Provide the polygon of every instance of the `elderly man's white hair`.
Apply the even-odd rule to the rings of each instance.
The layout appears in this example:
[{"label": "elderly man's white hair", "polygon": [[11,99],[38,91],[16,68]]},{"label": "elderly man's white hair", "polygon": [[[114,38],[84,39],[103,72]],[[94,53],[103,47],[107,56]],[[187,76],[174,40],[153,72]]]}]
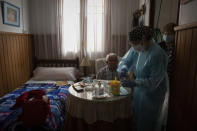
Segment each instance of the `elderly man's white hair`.
[{"label": "elderly man's white hair", "polygon": [[112,56],[117,58],[118,61],[118,58],[116,54],[114,53],[109,53],[106,57],[106,63],[108,61],[109,57],[111,57]]}]

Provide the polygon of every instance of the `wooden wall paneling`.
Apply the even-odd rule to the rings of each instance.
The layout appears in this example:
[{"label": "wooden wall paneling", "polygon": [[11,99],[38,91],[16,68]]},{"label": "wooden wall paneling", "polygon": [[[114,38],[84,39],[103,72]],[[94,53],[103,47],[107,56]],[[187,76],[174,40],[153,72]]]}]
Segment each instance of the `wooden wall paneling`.
[{"label": "wooden wall paneling", "polygon": [[[176,93],[177,95],[175,99],[177,104],[176,108],[177,112],[176,117],[179,119],[184,119],[183,110],[185,110],[185,106],[183,101],[185,101],[183,97],[182,97],[184,94],[184,89],[182,85],[185,85],[184,80],[183,74],[179,74],[179,78],[176,82]],[[180,31],[179,34],[180,34],[180,38],[178,42],[179,43],[178,46],[178,51],[180,52],[177,52],[177,57],[179,58],[176,63],[178,67],[177,66],[178,70],[176,72],[178,71],[179,73],[184,71],[185,67],[186,68],[183,64],[185,61],[185,44],[186,40],[184,36],[187,34],[183,31]],[[183,124],[182,121],[176,121],[177,125]],[[184,124],[182,128],[186,128],[184,126]],[[179,66],[179,65],[183,65],[184,66]],[[178,109],[180,110],[177,110]],[[182,123],[179,123],[180,122]]]},{"label": "wooden wall paneling", "polygon": [[169,107],[168,126],[167,130],[170,131],[196,131],[197,129],[196,120],[197,122],[197,50],[196,52],[197,46],[197,23],[191,23],[193,24],[179,26],[175,28],[176,32],[176,51],[175,58],[176,56],[175,63],[175,70],[173,74],[172,83],[173,83],[171,87],[170,88],[170,100]]},{"label": "wooden wall paneling", "polygon": [[9,54],[10,58],[10,62],[12,64],[10,64],[12,72],[11,70],[12,73],[11,76],[13,83],[12,90],[14,90],[17,83],[16,79],[15,70],[16,72],[15,63],[16,63],[14,57],[15,53],[14,44],[14,35],[10,35],[8,40],[10,45],[9,50],[10,48],[10,56]]},{"label": "wooden wall paneling", "polygon": [[[2,84],[3,86],[2,82],[3,84],[2,75],[2,71],[1,70],[2,66],[1,68],[2,64],[3,63],[0,63],[0,97],[2,94],[3,89],[2,91]],[[2,52],[1,51],[2,47],[1,36],[0,37],[0,62],[2,61],[1,58]]]},{"label": "wooden wall paneling", "polygon": [[1,57],[0,55],[1,59],[1,69],[2,73],[1,71],[2,75],[2,79],[3,81],[1,85],[1,89],[2,87],[3,89],[2,94],[3,93],[4,95],[6,91],[6,89],[4,89],[5,88],[8,86],[7,81],[6,69],[6,65],[4,64],[5,62],[5,54],[4,45],[3,40],[4,42],[3,37],[2,35],[1,38]]},{"label": "wooden wall paneling", "polygon": [[[27,60],[28,62],[27,58],[28,59],[27,57],[29,56],[25,55],[24,57],[24,64],[27,66],[24,66],[24,75],[25,73],[24,77],[25,75],[24,82],[28,81],[27,80],[28,74],[28,65]],[[28,42],[26,40],[26,38],[28,38],[23,36],[24,48],[24,50],[25,54],[28,54],[27,49],[27,44],[24,43]]]},{"label": "wooden wall paneling", "polygon": [[21,77],[20,81],[21,85],[23,83],[24,75],[24,67],[23,69],[24,65],[23,56],[24,58],[23,53],[24,53],[23,50],[23,45],[21,37],[19,37],[19,43],[18,43],[20,46],[19,45],[20,49],[19,47],[20,53],[19,57],[20,55],[19,60],[20,64],[19,62],[20,66]]},{"label": "wooden wall paneling", "polygon": [[6,66],[5,67],[5,76],[7,79],[7,86],[5,90],[7,91],[5,92],[9,92],[11,89],[10,90],[11,84],[10,80],[11,82],[10,74],[10,66],[8,58],[9,53],[8,52],[7,40],[8,36],[7,35],[3,35],[3,39],[4,53],[4,61]]},{"label": "wooden wall paneling", "polygon": [[192,73],[194,74],[193,81],[191,81],[193,85],[192,92],[192,97],[193,95],[191,102],[192,102],[191,107],[191,114],[192,114],[190,118],[191,118],[190,121],[192,129],[190,130],[195,131],[197,128],[197,123],[196,125],[197,119],[197,56],[196,54],[197,50],[196,52],[197,46],[197,28],[195,28],[194,30],[193,28],[193,33],[192,46],[193,44],[192,51],[192,58],[193,56],[192,63],[193,72]]},{"label": "wooden wall paneling", "polygon": [[[181,79],[179,77],[179,75],[177,75],[177,71],[179,70],[179,66],[178,68],[177,64],[179,61],[178,53],[177,50],[175,50],[175,57],[176,57],[175,62],[174,68],[175,70],[172,75],[173,75],[172,78],[170,89],[169,104],[169,105],[168,122],[167,120],[168,124],[168,129],[172,129],[176,122],[175,122],[176,120],[172,118],[177,118],[176,115],[176,114],[178,114],[173,112],[177,112],[179,111],[175,111],[177,104],[174,103],[176,103],[175,98],[176,98],[175,94],[177,93],[175,93],[178,87],[178,86],[179,85],[175,86],[176,84],[176,80],[177,80]],[[175,47],[175,49],[177,49],[179,47],[177,43],[178,43],[179,40],[180,42],[180,33],[177,33],[176,31]],[[177,77],[174,77],[175,76]]]},{"label": "wooden wall paneling", "polygon": [[14,39],[13,34],[11,37],[10,35],[8,40],[9,46],[9,54],[11,66],[11,77],[13,86],[12,84],[12,90],[15,88],[16,82],[15,69],[16,71],[15,64],[14,54],[15,56],[14,51],[14,45],[13,47],[14,43]]},{"label": "wooden wall paneling", "polygon": [[13,39],[13,35],[9,36],[8,42],[9,40],[9,45],[10,45],[8,49],[9,49],[9,53],[10,61],[11,65],[10,63],[11,69],[11,78],[12,80],[11,81],[13,85],[12,84],[12,89],[10,90],[14,90],[15,88],[16,83],[15,70],[17,70],[13,67],[15,67],[14,52],[13,54],[14,50],[13,46],[14,42]]},{"label": "wooden wall paneling", "polygon": [[22,57],[21,44],[20,37],[17,37],[17,44],[19,45],[18,48],[18,61],[19,69],[18,67],[19,72],[19,76],[20,80],[19,78],[19,83],[22,83],[22,79],[23,73],[22,75],[23,71],[22,73],[22,66],[21,68],[22,64]]},{"label": "wooden wall paneling", "polygon": [[[28,37],[28,41],[29,45],[28,43],[29,56],[29,60],[30,72],[33,70],[34,66],[34,60],[33,62],[35,54],[34,53],[34,47],[32,43],[32,37],[30,34]],[[31,73],[30,75],[31,77],[33,73]],[[32,60],[32,58],[33,58],[33,59]]]},{"label": "wooden wall paneling", "polygon": [[14,72],[15,82],[15,86],[18,86],[18,80],[19,82],[18,73],[18,65],[17,52],[17,48],[18,50],[17,45],[17,40],[16,42],[17,36],[12,35],[14,36],[12,36],[13,40],[12,38],[13,44],[12,45],[13,49],[12,47],[13,51],[13,56],[14,66],[13,64]]},{"label": "wooden wall paneling", "polygon": [[31,35],[20,34],[12,33],[4,33],[0,32],[0,96],[9,92],[13,90],[19,86],[23,84],[30,78],[30,74],[32,73],[32,54],[32,48]]},{"label": "wooden wall paneling", "polygon": [[[28,80],[27,76],[28,78],[28,66],[27,59],[28,55],[23,55],[24,57],[23,56],[24,64],[24,76],[23,83],[24,83]],[[23,50],[25,54],[28,54],[27,50],[26,37],[25,36],[21,36],[23,37],[22,41],[23,39]]]},{"label": "wooden wall paneling", "polygon": [[12,39],[12,35],[7,35],[7,44],[8,54],[9,66],[8,64],[10,73],[9,77],[12,78],[10,80],[11,88],[10,86],[9,91],[12,91],[15,87],[15,81],[14,72],[13,68],[15,63],[14,64],[15,60],[14,62],[12,58],[13,56],[13,50],[12,52],[13,46],[12,47],[13,42]]},{"label": "wooden wall paneling", "polygon": [[[172,120],[174,120],[174,121],[172,121],[172,125],[175,126],[181,123],[177,123],[178,121],[176,119],[181,119],[182,116],[181,116],[181,110],[178,110],[176,111],[176,109],[180,108],[180,104],[179,103],[177,103],[176,99],[178,99],[177,97],[180,97],[180,92],[176,90],[178,90],[178,88],[180,87],[180,83],[177,83],[177,81],[181,81],[181,76],[180,75],[177,75],[178,72],[180,72],[181,68],[179,66],[176,66],[181,64],[180,61],[181,61],[181,55],[180,55],[179,51],[180,53],[181,45],[182,45],[182,43],[180,43],[182,41],[180,36],[181,36],[181,33],[177,33],[178,37],[177,43],[179,43],[179,44],[177,44],[177,47],[176,48],[177,50],[176,50],[177,52],[176,52],[176,62],[175,62],[175,75],[176,77],[173,78],[177,78],[174,80],[174,85],[177,85],[172,87],[171,87],[172,89],[171,90],[173,90],[173,91],[171,91],[171,94],[173,94],[174,96],[171,96],[171,99],[170,100],[172,100],[172,102],[169,103],[172,103],[171,106],[169,108],[172,108],[173,110],[171,110],[171,112],[169,112],[170,115],[172,118],[176,118],[176,119],[172,119]],[[174,95],[177,94],[177,96]],[[177,104],[175,104],[176,102]],[[171,118],[169,120],[171,120]]]},{"label": "wooden wall paneling", "polygon": [[[187,92],[184,87],[186,86],[185,80],[186,78],[184,77],[185,75],[179,72],[185,72],[185,71],[187,68],[187,64],[183,64],[189,59],[186,59],[187,54],[187,50],[188,50],[185,44],[186,42],[186,40],[184,36],[187,36],[187,33],[183,31],[179,31],[178,33],[177,31],[177,43],[179,44],[176,44],[176,55],[175,66],[175,70],[173,76],[173,84],[170,88],[170,94],[171,92],[170,99],[170,107],[169,105],[170,110],[169,114],[170,114],[169,120],[170,126],[173,126],[184,125],[180,128],[184,129],[183,128],[185,129],[184,124],[179,121],[185,117],[183,112],[186,110],[187,110],[185,103],[186,99],[183,97],[181,96],[184,96],[185,91]],[[175,118],[176,119],[171,119],[171,118]],[[181,65],[183,66],[180,66]]]},{"label": "wooden wall paneling", "polygon": [[[26,82],[29,78],[30,77],[29,74],[29,56],[27,55],[25,55],[25,66],[26,64],[25,69],[25,75],[26,73],[25,77],[25,81],[23,82]],[[28,49],[28,44],[24,44],[25,49],[24,47],[25,51],[24,49],[25,54],[29,54]],[[25,43],[29,42],[27,41],[28,37],[23,36],[24,38],[24,43]]]},{"label": "wooden wall paneling", "polygon": [[29,70],[28,68],[29,72],[29,77],[32,77],[33,65],[33,56],[34,56],[33,52],[32,41],[31,36],[30,34],[27,38],[27,43],[29,43],[27,47],[27,50],[29,54],[28,58]]},{"label": "wooden wall paneling", "polygon": [[[19,38],[20,37],[16,36],[16,43],[15,41],[16,45],[16,49],[15,50],[17,54],[16,57],[17,73],[18,79],[18,83],[16,84],[18,84],[22,81],[19,80],[21,80],[21,76],[20,63],[20,43]],[[16,85],[18,86],[20,85]]]},{"label": "wooden wall paneling", "polygon": [[18,37],[18,43],[17,43],[19,46],[19,52],[20,52],[18,56],[19,56],[19,60],[18,58],[19,62],[19,66],[20,78],[20,82],[22,85],[23,79],[22,81],[23,77],[23,67],[22,69],[23,65],[23,62],[22,59],[23,61],[22,57],[23,59],[22,53],[23,55],[22,49],[22,45],[20,37]]},{"label": "wooden wall paneling", "polygon": [[29,57],[28,46],[30,43],[28,43],[28,38],[30,36],[26,37],[25,38],[25,43],[27,43],[29,44],[25,44],[25,49],[27,55],[28,54],[27,56],[26,54],[26,59],[25,57],[26,61],[25,59],[26,62],[25,62],[27,66],[26,67],[26,77],[25,81],[27,81],[30,77],[29,73],[30,75],[30,68],[29,61]]},{"label": "wooden wall paneling", "polygon": [[[184,108],[183,112],[184,115],[184,120],[188,122],[189,121],[190,121],[191,113],[192,95],[193,82],[195,79],[195,68],[193,68],[193,61],[194,57],[192,53],[193,53],[194,50],[191,48],[194,48],[194,44],[192,44],[193,32],[193,30],[189,29],[188,29],[183,32],[185,32],[185,36],[184,37],[186,40],[184,44],[185,45],[184,48],[185,52],[184,57],[185,61],[182,62],[184,69],[182,75],[184,81],[181,82],[185,84],[181,86],[185,89],[183,91],[182,98],[185,100],[181,102],[184,103]],[[190,128],[187,125],[186,129]],[[189,124],[184,124],[186,125],[190,124],[188,123]],[[187,94],[187,96],[184,95]],[[184,112],[188,112],[186,113],[184,113]],[[186,97],[183,97],[184,96]]]},{"label": "wooden wall paneling", "polygon": [[13,47],[14,47],[15,60],[15,64],[16,70],[15,69],[16,77],[16,81],[17,79],[16,84],[15,86],[18,87],[20,82],[21,73],[19,69],[20,69],[20,65],[19,62],[20,64],[19,57],[20,47],[18,39],[19,39],[17,35],[14,35],[14,43],[13,41],[14,45]]},{"label": "wooden wall paneling", "polygon": [[2,37],[0,34],[0,63],[1,61],[0,66],[0,96],[2,96],[4,92],[3,93],[4,82],[3,78],[2,65],[3,54],[2,49],[3,51],[2,41]]},{"label": "wooden wall paneling", "polygon": [[[24,57],[25,62],[24,60],[24,64],[27,66],[24,66],[25,70],[25,78],[23,83],[24,83],[28,80],[30,76],[29,75],[29,62],[28,57],[30,56],[26,55]],[[23,36],[24,44],[24,50],[25,54],[29,54],[28,50],[28,46],[27,41],[28,35],[27,37]]]},{"label": "wooden wall paneling", "polygon": [[[25,57],[24,59],[25,56],[24,55],[20,55],[21,57],[21,67],[20,65],[22,74],[21,84],[23,84],[25,79],[25,74],[26,76],[25,71],[25,65],[24,67],[25,63],[25,59],[24,61]],[[24,41],[23,36],[20,36],[20,40],[19,38],[20,42],[21,47],[20,45],[21,48],[20,49],[23,54],[25,49],[24,48]]]},{"label": "wooden wall paneling", "polygon": [[[176,56],[175,67],[175,71],[174,76],[177,76],[172,78],[174,78],[173,81],[174,84],[173,85],[171,88],[172,91],[171,92],[172,95],[170,95],[170,107],[169,105],[170,110],[169,114],[170,114],[169,120],[170,126],[176,126],[180,124],[177,120],[180,119],[182,119],[181,112],[181,110],[176,110],[181,108],[179,107],[181,107],[177,100],[179,97],[180,99],[180,93],[178,88],[181,87],[181,83],[176,81],[181,81],[181,76],[177,74],[181,71],[181,67],[177,65],[180,65],[181,63],[181,54],[180,56],[181,47],[182,43],[181,34],[180,32],[177,32],[177,37],[178,35],[177,43],[179,44],[176,44]],[[176,119],[171,119],[174,118]]]},{"label": "wooden wall paneling", "polygon": [[[29,51],[31,50],[29,50],[30,46],[30,43],[26,45],[27,47],[26,48],[27,54],[29,54],[28,58],[27,56],[27,60],[28,68],[27,69],[28,71],[29,72],[31,67],[30,64],[30,55],[31,55]],[[26,37],[26,43],[30,42],[29,41],[29,37],[30,36]],[[30,78],[30,74],[28,73],[28,74]]]},{"label": "wooden wall paneling", "polygon": [[16,61],[15,65],[17,70],[16,71],[17,82],[16,86],[19,86],[20,80],[20,74],[21,76],[19,68],[20,67],[19,62],[19,57],[18,52],[20,52],[19,47],[20,49],[20,46],[18,40],[18,36],[15,36],[15,43],[14,41],[15,45],[15,54],[16,52],[15,59],[15,63]]}]

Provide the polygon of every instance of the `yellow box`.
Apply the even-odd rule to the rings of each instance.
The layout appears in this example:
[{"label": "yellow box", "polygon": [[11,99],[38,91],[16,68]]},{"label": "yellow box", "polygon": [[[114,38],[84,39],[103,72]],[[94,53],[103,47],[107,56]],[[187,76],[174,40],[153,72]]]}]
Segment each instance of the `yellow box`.
[{"label": "yellow box", "polygon": [[114,95],[119,95],[120,93],[120,81],[114,80],[110,80],[109,85],[110,83],[110,92]]}]

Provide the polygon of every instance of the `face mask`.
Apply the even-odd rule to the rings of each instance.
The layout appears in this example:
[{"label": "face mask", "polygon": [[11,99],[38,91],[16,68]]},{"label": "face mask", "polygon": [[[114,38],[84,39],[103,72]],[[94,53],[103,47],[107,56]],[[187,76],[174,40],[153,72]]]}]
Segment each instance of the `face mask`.
[{"label": "face mask", "polygon": [[163,40],[167,43],[175,41],[174,40],[174,35],[163,35]]},{"label": "face mask", "polygon": [[138,52],[144,52],[145,51],[145,47],[143,45],[139,44],[137,45],[133,45],[134,50]]}]

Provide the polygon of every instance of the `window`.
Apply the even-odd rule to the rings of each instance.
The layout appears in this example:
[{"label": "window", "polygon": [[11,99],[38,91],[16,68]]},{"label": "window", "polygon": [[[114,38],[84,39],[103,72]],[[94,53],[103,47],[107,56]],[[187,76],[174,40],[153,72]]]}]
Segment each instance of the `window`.
[{"label": "window", "polygon": [[[84,43],[80,41],[80,35],[83,36],[87,36],[87,52],[89,53],[93,53],[102,52],[103,48],[103,24],[104,4],[104,0],[87,0],[87,4],[88,5],[84,6],[88,8],[83,10],[87,10],[87,14],[83,16],[85,16],[84,20],[88,20],[83,22],[87,22],[87,31],[80,31],[80,5],[80,0],[64,0],[63,17],[63,34],[62,38],[63,46],[63,53],[65,56],[71,54],[73,55],[73,53],[75,54],[80,50],[80,43]],[[83,33],[88,33],[86,34],[80,34],[80,32]]]},{"label": "window", "polygon": [[87,5],[87,49],[88,53],[95,52],[101,52],[103,49],[102,43],[103,27],[103,23],[104,5],[104,0],[88,0]]},{"label": "window", "polygon": [[64,55],[70,55],[75,54],[79,51],[80,35],[80,0],[64,0],[63,15],[63,31],[62,40],[63,46],[62,50]]}]

